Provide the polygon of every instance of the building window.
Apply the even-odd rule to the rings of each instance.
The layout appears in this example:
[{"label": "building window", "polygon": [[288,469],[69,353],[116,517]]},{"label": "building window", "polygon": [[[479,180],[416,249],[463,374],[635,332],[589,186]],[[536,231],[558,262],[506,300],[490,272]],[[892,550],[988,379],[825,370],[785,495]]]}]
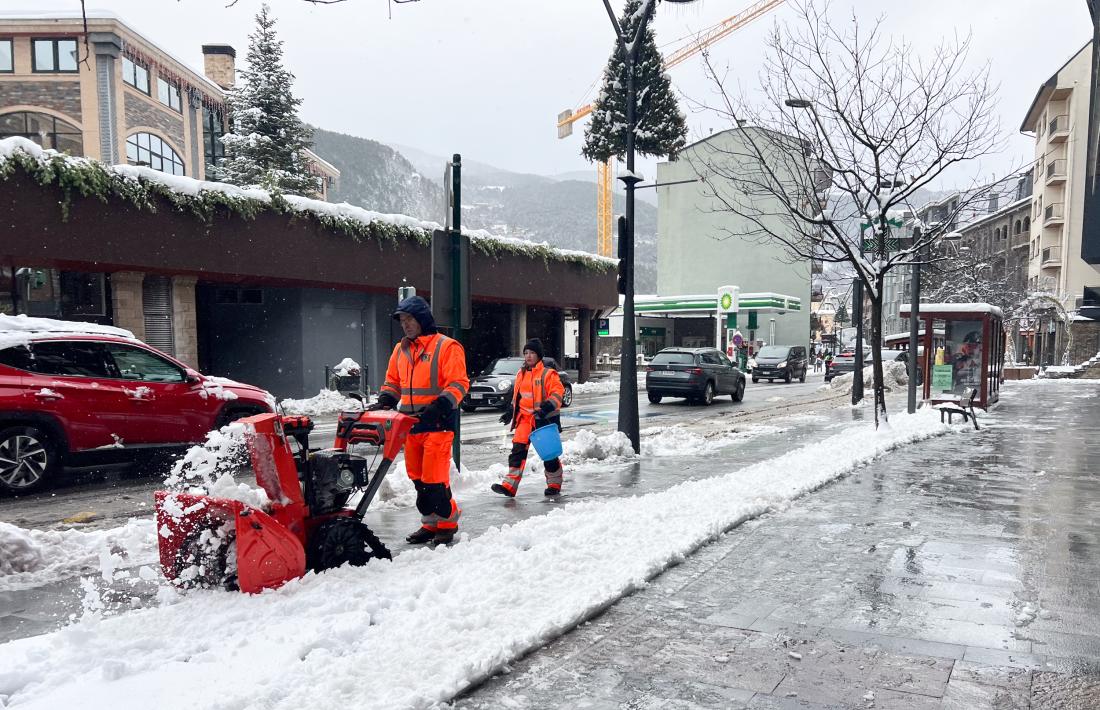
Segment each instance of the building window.
[{"label": "building window", "polygon": [[1015,234],[1020,234],[1022,231],[1022,224],[1020,220],[1016,220],[1015,225]]},{"label": "building window", "polygon": [[169,107],[178,112],[182,112],[180,90],[179,86],[160,77],[157,77],[157,97],[159,102]]},{"label": "building window", "polygon": [[1001,233],[999,228],[994,230],[994,237],[996,241],[999,241],[1001,237]]},{"label": "building window", "polygon": [[82,132],[77,127],[63,120],[50,115],[34,112],[16,112],[0,115],[0,139],[16,136],[27,138],[35,142],[44,148],[50,148],[76,156],[83,156]]},{"label": "building window", "polygon": [[1025,233],[1030,233],[1030,217],[1025,216],[1023,223],[1023,229]]},{"label": "building window", "polygon": [[128,164],[147,166],[159,171],[175,175],[185,175],[183,162],[177,153],[165,142],[157,136],[147,133],[137,133],[130,136],[126,142],[126,155]]},{"label": "building window", "polygon": [[0,72],[6,73],[10,73],[14,71],[13,45],[13,39],[0,39]]},{"label": "building window", "polygon": [[32,71],[38,73],[49,73],[76,72],[78,68],[78,48],[76,39],[32,39]]},{"label": "building window", "polygon": [[149,72],[147,67],[127,57],[123,57],[123,81],[146,94],[150,94]]},{"label": "building window", "polygon": [[225,132],[224,118],[218,111],[204,105],[203,112],[204,150],[205,164],[208,171],[220,165],[224,157],[225,150],[221,140]]}]

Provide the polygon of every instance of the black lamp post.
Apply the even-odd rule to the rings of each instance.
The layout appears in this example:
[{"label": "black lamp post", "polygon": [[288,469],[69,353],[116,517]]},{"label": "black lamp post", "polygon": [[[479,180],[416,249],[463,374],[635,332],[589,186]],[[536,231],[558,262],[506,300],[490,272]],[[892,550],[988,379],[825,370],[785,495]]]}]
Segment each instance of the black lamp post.
[{"label": "black lamp post", "polygon": [[[609,0],[602,0],[614,29],[627,71],[626,162],[627,173],[619,178],[625,183],[626,192],[625,199],[626,239],[629,246],[628,254],[619,256],[623,259],[624,291],[620,385],[618,416],[618,430],[627,435],[635,452],[640,452],[640,431],[638,407],[636,339],[634,304],[634,275],[633,250],[635,227],[635,187],[642,180],[634,173],[637,90],[635,79],[635,67],[644,35],[657,0],[643,0],[643,12],[631,38],[625,36]],[[663,0],[684,5],[695,0]]]}]

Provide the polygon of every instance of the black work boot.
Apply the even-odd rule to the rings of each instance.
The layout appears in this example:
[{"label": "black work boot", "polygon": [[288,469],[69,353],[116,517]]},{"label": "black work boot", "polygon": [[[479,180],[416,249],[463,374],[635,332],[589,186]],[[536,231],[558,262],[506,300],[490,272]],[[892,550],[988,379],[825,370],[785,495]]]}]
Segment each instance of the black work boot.
[{"label": "black work boot", "polygon": [[559,495],[561,491],[559,487],[548,486],[544,491],[544,496],[555,496]]},{"label": "black work boot", "polygon": [[406,541],[411,544],[424,544],[432,541],[436,534],[436,532],[423,527],[422,527],[406,537]]},{"label": "black work boot", "polygon": [[441,529],[436,532],[430,543],[431,546],[448,545],[454,540],[457,530],[447,530]]},{"label": "black work boot", "polygon": [[504,495],[508,497],[515,497],[515,492],[510,490],[506,488],[500,483],[496,483],[491,485],[491,490],[499,494]]}]

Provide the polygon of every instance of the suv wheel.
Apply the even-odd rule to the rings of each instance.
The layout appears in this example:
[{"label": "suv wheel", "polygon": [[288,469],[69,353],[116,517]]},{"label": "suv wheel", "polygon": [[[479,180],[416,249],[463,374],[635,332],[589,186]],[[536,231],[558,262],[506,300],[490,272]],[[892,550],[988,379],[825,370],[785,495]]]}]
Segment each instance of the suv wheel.
[{"label": "suv wheel", "polygon": [[566,384],[564,390],[562,401],[562,408],[568,407],[572,404],[573,398],[573,392],[571,384]]},{"label": "suv wheel", "polygon": [[801,372],[800,378],[799,379],[800,383],[805,383],[806,379],[807,372],[806,371],[806,367],[804,366]]},{"label": "suv wheel", "polygon": [[736,386],[734,391],[731,396],[734,402],[741,402],[744,396],[746,385],[745,379],[741,378]]},{"label": "suv wheel", "polygon": [[649,402],[653,404],[660,404],[662,400],[662,395],[656,394],[652,392],[648,392],[647,395]]},{"label": "suv wheel", "polygon": [[784,379],[785,383],[789,384],[793,381],[792,373],[790,369],[788,369],[784,376]]},{"label": "suv wheel", "polygon": [[703,404],[708,406],[712,404],[715,396],[715,391],[714,384],[708,381],[702,393],[701,399]]},{"label": "suv wheel", "polygon": [[54,472],[58,465],[59,457],[48,435],[40,429],[19,426],[0,430],[0,489],[17,494],[28,493],[42,487]]}]

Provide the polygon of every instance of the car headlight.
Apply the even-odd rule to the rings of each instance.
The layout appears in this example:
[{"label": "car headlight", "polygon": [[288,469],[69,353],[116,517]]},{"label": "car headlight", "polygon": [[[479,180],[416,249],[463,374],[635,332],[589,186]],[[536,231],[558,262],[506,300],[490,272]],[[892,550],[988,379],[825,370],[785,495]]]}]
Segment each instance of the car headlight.
[{"label": "car headlight", "polygon": [[787,361],[782,361],[775,367],[779,368],[783,368],[787,366]]},{"label": "car headlight", "polygon": [[499,381],[496,388],[500,391],[505,391],[509,389],[513,386],[513,381],[509,379]]}]

